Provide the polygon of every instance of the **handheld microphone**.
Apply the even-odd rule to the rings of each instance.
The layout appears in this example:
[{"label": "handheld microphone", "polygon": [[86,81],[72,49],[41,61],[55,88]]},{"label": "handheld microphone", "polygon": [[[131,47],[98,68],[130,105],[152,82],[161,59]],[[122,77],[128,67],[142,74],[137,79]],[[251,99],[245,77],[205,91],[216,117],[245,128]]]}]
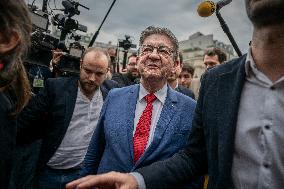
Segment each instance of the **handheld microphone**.
[{"label": "handheld microphone", "polygon": [[231,0],[221,0],[216,3],[216,4],[212,1],[205,1],[201,3],[200,4],[198,7],[197,11],[199,15],[199,16],[204,17],[208,17],[212,15],[216,10],[216,9],[220,10],[223,7],[227,5],[233,1]]}]

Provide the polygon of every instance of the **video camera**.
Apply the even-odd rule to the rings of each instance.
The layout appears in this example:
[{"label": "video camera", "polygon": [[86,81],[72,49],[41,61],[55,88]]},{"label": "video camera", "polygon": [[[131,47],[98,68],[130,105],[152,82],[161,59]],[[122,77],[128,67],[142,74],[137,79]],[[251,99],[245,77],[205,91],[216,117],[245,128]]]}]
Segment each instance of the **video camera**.
[{"label": "video camera", "polygon": [[52,21],[53,25],[57,26],[61,31],[60,41],[64,41],[66,38],[67,34],[71,32],[71,31],[75,31],[78,30],[83,32],[87,32],[87,27],[78,23],[78,21],[71,18],[75,15],[79,15],[80,14],[80,10],[79,12],[78,8],[80,6],[88,10],[89,10],[89,8],[77,2],[69,0],[63,0],[62,2],[64,14],[56,14],[53,18],[52,16]]},{"label": "video camera", "polygon": [[129,35],[125,35],[125,39],[120,39],[118,40],[119,44],[119,47],[121,47],[126,51],[130,49],[130,48],[134,48],[138,47],[134,44],[132,44],[132,40],[130,40],[130,36]]},{"label": "video camera", "polygon": [[132,48],[136,48],[137,46],[136,44],[132,44],[132,40],[131,40],[129,35],[125,35],[125,39],[119,39],[118,42],[118,47],[122,47],[124,49],[123,52],[124,52],[123,59],[123,69],[127,68],[126,67],[127,55],[129,49]]},{"label": "video camera", "polygon": [[79,72],[80,64],[80,60],[81,56],[85,50],[85,48],[81,45],[79,41],[80,41],[81,37],[74,32],[78,30],[83,32],[87,32],[87,27],[78,23],[78,21],[71,18],[75,15],[79,15],[81,13],[78,9],[79,6],[89,10],[89,8],[77,2],[70,0],[63,0],[62,3],[64,9],[61,10],[65,13],[63,14],[56,14],[56,15],[52,17],[52,21],[53,25],[57,26],[58,29],[61,30],[60,41],[60,43],[64,43],[66,38],[67,34],[71,33],[71,34],[70,38],[74,38],[74,42],[70,44],[68,50],[66,49],[68,48],[60,49],[66,52],[61,58],[59,63],[57,67],[57,69],[62,75],[66,76],[75,74]]},{"label": "video camera", "polygon": [[32,24],[31,44],[31,48],[27,57],[24,62],[27,64],[31,65],[35,65],[43,67],[49,65],[50,59],[51,61],[52,55],[51,50],[55,48],[56,48],[57,45],[59,41],[59,39],[51,35],[48,30],[49,22],[48,14],[47,13],[40,10],[36,6],[32,5],[28,5],[30,18],[31,18]]}]

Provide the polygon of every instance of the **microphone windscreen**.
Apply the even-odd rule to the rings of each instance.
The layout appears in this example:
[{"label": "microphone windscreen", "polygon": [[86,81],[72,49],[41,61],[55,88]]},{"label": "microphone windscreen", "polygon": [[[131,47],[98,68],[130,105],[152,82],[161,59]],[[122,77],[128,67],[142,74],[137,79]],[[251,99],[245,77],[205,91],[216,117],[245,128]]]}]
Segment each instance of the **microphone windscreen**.
[{"label": "microphone windscreen", "polygon": [[203,17],[207,17],[212,15],[215,12],[216,8],[216,4],[214,2],[210,1],[205,1],[201,3],[198,7],[197,11],[199,15],[199,16]]}]

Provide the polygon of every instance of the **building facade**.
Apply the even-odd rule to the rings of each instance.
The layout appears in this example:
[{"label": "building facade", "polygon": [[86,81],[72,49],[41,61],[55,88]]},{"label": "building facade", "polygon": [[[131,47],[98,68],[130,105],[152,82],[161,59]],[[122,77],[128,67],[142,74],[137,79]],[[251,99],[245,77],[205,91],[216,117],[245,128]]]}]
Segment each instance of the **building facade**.
[{"label": "building facade", "polygon": [[232,45],[228,45],[221,42],[213,39],[213,34],[205,35],[200,32],[197,32],[191,35],[190,35],[188,39],[179,42],[180,50],[182,52],[183,56],[183,60],[184,64],[188,64],[195,68],[194,78],[200,78],[200,76],[204,73],[205,69],[205,67],[203,63],[203,56],[204,52],[206,49],[215,47],[219,48],[224,51],[227,55],[228,60],[230,60],[237,57],[235,53]]}]

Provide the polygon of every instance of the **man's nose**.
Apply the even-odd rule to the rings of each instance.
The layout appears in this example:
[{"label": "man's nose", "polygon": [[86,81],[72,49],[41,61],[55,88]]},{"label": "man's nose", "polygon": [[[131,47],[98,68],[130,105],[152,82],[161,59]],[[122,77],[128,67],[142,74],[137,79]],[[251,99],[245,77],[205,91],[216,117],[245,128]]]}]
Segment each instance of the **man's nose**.
[{"label": "man's nose", "polygon": [[96,80],[96,76],[95,73],[92,73],[89,78],[90,81],[95,81]]},{"label": "man's nose", "polygon": [[158,52],[156,48],[154,48],[152,52],[149,54],[149,58],[155,59],[159,59],[160,57]]}]

